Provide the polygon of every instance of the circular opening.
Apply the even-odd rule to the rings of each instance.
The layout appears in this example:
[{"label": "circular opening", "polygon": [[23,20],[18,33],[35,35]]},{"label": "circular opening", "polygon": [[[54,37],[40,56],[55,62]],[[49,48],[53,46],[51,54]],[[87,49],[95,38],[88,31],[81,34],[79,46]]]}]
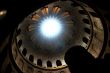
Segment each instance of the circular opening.
[{"label": "circular opening", "polygon": [[47,67],[52,67],[52,63],[49,61],[47,61]]},{"label": "circular opening", "polygon": [[42,62],[41,59],[38,59],[37,61],[37,65],[40,66],[42,66]]},{"label": "circular opening", "polygon": [[26,48],[24,48],[22,52],[23,55],[26,56],[27,52]]},{"label": "circular opening", "polygon": [[57,36],[60,35],[61,31],[62,33],[62,23],[59,18],[58,18],[55,16],[47,16],[49,17],[45,17],[45,18],[41,20],[40,25],[40,31],[43,36],[48,38],[52,38]]},{"label": "circular opening", "polygon": [[18,47],[20,48],[22,44],[22,40],[19,40],[18,43]]},{"label": "circular opening", "polygon": [[83,37],[83,42],[87,44],[88,43],[88,39],[85,37]]},{"label": "circular opening", "polygon": [[32,63],[34,60],[34,59],[33,55],[31,55],[30,54],[29,59]]},{"label": "circular opening", "polygon": [[89,34],[90,34],[90,29],[88,28],[84,28],[84,31]]},{"label": "circular opening", "polygon": [[61,66],[62,64],[60,60],[57,60],[56,62],[57,66]]},{"label": "circular opening", "polygon": [[84,23],[89,24],[89,20],[87,19],[83,19],[83,21]]}]

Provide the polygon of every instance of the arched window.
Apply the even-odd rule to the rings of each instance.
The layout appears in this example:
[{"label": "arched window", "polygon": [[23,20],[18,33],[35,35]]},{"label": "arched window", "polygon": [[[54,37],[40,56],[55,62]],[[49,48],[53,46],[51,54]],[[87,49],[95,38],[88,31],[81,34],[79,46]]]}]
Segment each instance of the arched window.
[{"label": "arched window", "polygon": [[62,65],[60,60],[57,60],[56,62],[57,66],[61,66]]},{"label": "arched window", "polygon": [[34,60],[34,59],[33,55],[31,55],[30,54],[29,59],[32,63]]},{"label": "arched window", "polygon": [[37,61],[37,65],[42,66],[42,62],[41,59],[38,59]]},{"label": "arched window", "polygon": [[26,48],[24,48],[22,52],[23,55],[26,56],[27,52]]},{"label": "arched window", "polygon": [[52,67],[52,63],[49,61],[47,61],[47,67]]},{"label": "arched window", "polygon": [[19,49],[22,44],[22,40],[20,40],[19,39],[18,44]]}]

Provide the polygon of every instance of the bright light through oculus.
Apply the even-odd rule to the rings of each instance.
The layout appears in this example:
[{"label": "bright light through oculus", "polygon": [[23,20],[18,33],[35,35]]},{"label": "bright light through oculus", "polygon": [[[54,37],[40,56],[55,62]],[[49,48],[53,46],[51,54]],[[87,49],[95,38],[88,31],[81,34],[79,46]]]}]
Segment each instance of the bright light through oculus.
[{"label": "bright light through oculus", "polygon": [[58,18],[53,16],[54,17],[51,16],[49,17],[47,17],[41,21],[41,27],[40,28],[41,32],[43,35],[44,36],[48,38],[52,38],[58,36],[60,33],[62,29],[61,22]]}]

